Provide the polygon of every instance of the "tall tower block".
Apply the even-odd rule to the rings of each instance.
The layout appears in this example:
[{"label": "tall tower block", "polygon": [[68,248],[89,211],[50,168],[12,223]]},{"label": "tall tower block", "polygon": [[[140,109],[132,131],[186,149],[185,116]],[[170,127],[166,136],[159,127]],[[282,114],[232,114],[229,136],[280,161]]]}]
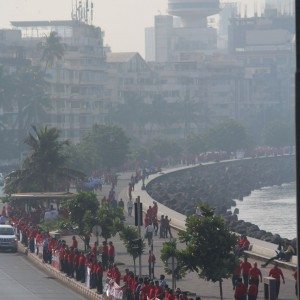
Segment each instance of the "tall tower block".
[{"label": "tall tower block", "polygon": [[184,27],[207,27],[207,17],[211,15],[219,13],[219,0],[169,0],[168,7],[169,14],[180,17],[182,20]]}]

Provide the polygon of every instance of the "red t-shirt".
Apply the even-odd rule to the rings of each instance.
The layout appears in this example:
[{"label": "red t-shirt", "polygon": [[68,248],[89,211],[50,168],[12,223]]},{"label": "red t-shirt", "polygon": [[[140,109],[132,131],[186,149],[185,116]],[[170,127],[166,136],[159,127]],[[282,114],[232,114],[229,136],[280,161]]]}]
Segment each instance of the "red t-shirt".
[{"label": "red t-shirt", "polygon": [[111,246],[108,248],[108,255],[111,256],[115,256],[115,249],[113,245],[109,245]]},{"label": "red t-shirt", "polygon": [[149,285],[145,284],[141,289],[142,300],[147,300],[147,298],[149,295],[150,289]]},{"label": "red t-shirt", "polygon": [[253,267],[252,269],[251,267],[249,274],[251,278],[257,279],[261,276],[262,276],[261,272],[257,267]]},{"label": "red t-shirt", "polygon": [[247,294],[247,290],[245,285],[242,283],[240,283],[236,286],[234,296],[237,297],[241,297],[246,295]]},{"label": "red t-shirt", "polygon": [[247,260],[247,262],[242,262],[240,266],[241,266],[242,274],[245,275],[249,275],[250,270],[252,267],[251,262],[250,264]]},{"label": "red t-shirt", "polygon": [[255,296],[258,294],[258,289],[256,284],[251,284],[249,287],[248,291],[248,295]]},{"label": "red t-shirt", "polygon": [[84,255],[83,254],[79,256],[79,264],[80,266],[84,266],[86,262],[86,259]]},{"label": "red t-shirt", "polygon": [[155,286],[155,295],[156,299],[158,296],[163,294],[163,288],[160,286]]},{"label": "red t-shirt", "polygon": [[151,286],[149,292],[149,298],[151,299],[155,299],[155,286]]},{"label": "red t-shirt", "polygon": [[284,278],[281,269],[277,268],[274,268],[270,270],[269,275],[270,276],[274,278],[278,281],[280,281],[280,277],[281,275],[283,279]]}]

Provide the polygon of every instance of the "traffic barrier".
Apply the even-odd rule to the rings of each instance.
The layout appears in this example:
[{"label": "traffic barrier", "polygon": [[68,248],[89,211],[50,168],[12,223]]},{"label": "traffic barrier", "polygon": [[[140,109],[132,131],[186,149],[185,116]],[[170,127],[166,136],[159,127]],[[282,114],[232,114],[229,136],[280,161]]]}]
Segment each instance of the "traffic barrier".
[{"label": "traffic barrier", "polygon": [[272,277],[265,277],[263,278],[264,288],[264,299],[272,300],[276,300],[277,299],[276,292],[276,279]]}]

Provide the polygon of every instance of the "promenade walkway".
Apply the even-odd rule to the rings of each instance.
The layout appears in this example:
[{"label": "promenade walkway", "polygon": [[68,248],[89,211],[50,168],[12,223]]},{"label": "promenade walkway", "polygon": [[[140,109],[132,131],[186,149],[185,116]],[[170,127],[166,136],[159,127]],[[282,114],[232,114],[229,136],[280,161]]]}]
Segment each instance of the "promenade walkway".
[{"label": "promenade walkway", "polygon": [[[189,273],[184,279],[177,282],[177,286],[183,290],[192,292],[200,296],[202,300],[219,299],[219,290],[218,283],[214,284],[201,279],[194,273]],[[119,268],[124,275],[125,268],[129,268],[133,271],[133,263],[132,258],[128,255],[124,246],[118,235],[111,239],[115,245],[116,249],[116,261],[119,265]],[[116,190],[118,199],[122,198],[125,203],[125,208],[126,224],[133,224],[134,220],[133,217],[128,217],[126,208],[128,199],[128,184],[132,173],[122,173],[119,178],[118,185]],[[286,281],[286,285],[282,284],[279,299],[286,300],[296,299],[294,292],[294,280],[292,276],[292,271],[288,270],[283,270]],[[162,205],[158,204],[158,212],[162,214],[167,215],[172,219],[172,223],[175,227],[184,224],[185,216],[174,211]],[[160,259],[160,253],[164,239],[159,239],[158,237],[154,237],[154,251],[157,261],[155,268],[155,276],[157,277],[161,274],[165,274],[163,264]],[[141,190],[141,183],[138,183],[133,194],[134,197],[141,196],[141,201],[146,208],[151,205],[153,200],[146,192]],[[224,281],[223,285],[224,299],[233,299],[233,293],[231,281],[230,279]],[[148,275],[148,245],[142,258],[142,271],[144,275]],[[98,195],[99,199],[108,194],[110,187],[108,186],[104,186],[102,191]],[[258,299],[263,299],[263,286],[260,284]],[[267,276],[270,269],[268,266],[266,269],[262,269],[263,276]],[[71,243],[71,236],[62,237],[69,243]],[[167,281],[171,287],[171,277],[167,275]],[[83,248],[83,242],[78,238],[80,248]],[[149,180],[150,180],[160,175],[158,174],[150,176]],[[173,228],[173,237],[177,237],[176,231]],[[253,263],[255,261],[251,258],[249,262]],[[92,238],[91,243],[95,241],[95,238]],[[257,260],[259,265],[263,263]],[[185,245],[179,245],[179,247],[183,247]]]}]

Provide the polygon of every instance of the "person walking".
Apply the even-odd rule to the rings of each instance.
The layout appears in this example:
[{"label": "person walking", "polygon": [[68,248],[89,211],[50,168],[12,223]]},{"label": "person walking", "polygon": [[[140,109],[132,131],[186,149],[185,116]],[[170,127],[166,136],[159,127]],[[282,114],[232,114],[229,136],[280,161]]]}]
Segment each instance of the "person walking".
[{"label": "person walking", "polygon": [[245,285],[242,281],[242,278],[238,278],[234,294],[234,299],[237,300],[246,300],[247,296],[247,289]]},{"label": "person walking", "polygon": [[148,264],[149,270],[149,275],[150,279],[154,279],[154,267],[156,262],[156,258],[152,250],[149,250]]},{"label": "person walking", "polygon": [[133,203],[132,199],[129,199],[129,201],[127,203],[128,216],[131,217],[132,215],[133,207]]},{"label": "person walking", "polygon": [[97,293],[99,294],[103,294],[103,267],[101,262],[98,262],[98,264],[96,270],[96,279]]},{"label": "person walking", "polygon": [[253,268],[251,268],[249,273],[250,279],[254,282],[252,283],[256,284],[257,288],[259,287],[259,282],[262,282],[262,274],[260,270],[257,266],[257,262],[254,262]]},{"label": "person walking", "polygon": [[112,241],[109,242],[108,253],[108,260],[110,265],[113,265],[114,264],[115,256],[115,248]]},{"label": "person walking", "polygon": [[255,300],[257,299],[258,289],[258,288],[254,280],[250,278],[249,283],[250,284],[248,290],[247,295],[248,293],[248,300]]},{"label": "person walking", "polygon": [[249,276],[250,270],[252,267],[251,263],[248,262],[247,257],[244,257],[244,259],[240,266],[241,266],[241,271],[243,279],[243,283],[245,284],[247,290],[248,286]]},{"label": "person walking", "polygon": [[284,283],[285,285],[285,281],[284,276],[281,269],[278,266],[278,264],[275,264],[273,268],[271,270],[270,269],[269,276],[275,278],[276,280],[276,298],[278,298],[279,293],[280,289],[280,285],[281,281],[280,278],[282,278],[283,285]]}]

